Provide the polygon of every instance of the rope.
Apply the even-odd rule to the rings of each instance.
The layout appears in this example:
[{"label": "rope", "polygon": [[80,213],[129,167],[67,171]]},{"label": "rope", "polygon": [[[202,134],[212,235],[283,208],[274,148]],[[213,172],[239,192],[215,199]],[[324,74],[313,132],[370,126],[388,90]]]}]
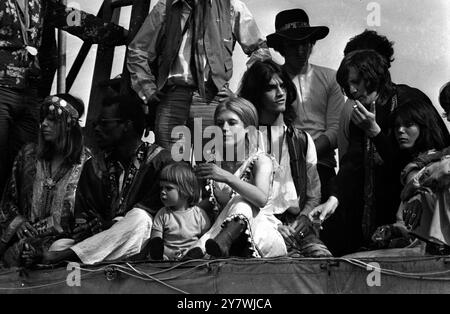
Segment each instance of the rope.
[{"label": "rope", "polygon": [[[103,272],[108,269],[112,268],[119,272],[127,275],[131,277],[145,281],[154,281],[180,293],[189,294],[188,292],[178,288],[165,282],[183,277],[193,272],[197,269],[214,264],[225,262],[243,262],[243,259],[235,258],[224,258],[205,261],[204,259],[198,259],[185,261],[168,268],[151,273],[147,273],[140,269],[128,263],[124,265],[118,264],[110,264],[94,269],[82,267],[76,267],[74,268],[88,273],[79,277],[83,279],[95,273]],[[450,281],[450,277],[435,277],[443,275],[450,274],[450,270],[437,271],[433,272],[429,272],[409,273],[377,267],[357,259],[336,258],[337,261],[343,261],[366,270],[369,267],[382,273],[388,275],[403,278],[442,281]],[[12,288],[8,287],[0,287],[0,291],[26,290],[39,289],[66,284],[66,280],[46,284],[33,286]],[[190,268],[186,271],[170,277],[162,278],[156,278],[155,276],[177,269],[193,262],[204,262]],[[280,261],[280,258],[265,258],[263,261],[268,263]],[[4,274],[12,273],[13,271],[1,273]],[[258,259],[254,262],[260,262],[262,259]],[[309,260],[319,260],[310,258]],[[250,260],[244,260],[247,262]]]},{"label": "rope", "polygon": [[[0,291],[10,291],[25,290],[29,290],[36,289],[45,288],[53,286],[59,286],[57,285],[67,284],[67,281],[65,280],[61,281],[46,284],[33,286],[23,287],[17,287],[13,288],[7,287],[0,287]],[[89,276],[90,274],[84,276],[80,276],[80,280]]]},{"label": "rope", "polygon": [[373,268],[371,269],[377,270],[384,274],[403,278],[416,279],[431,280],[450,281],[450,277],[432,277],[432,276],[448,274],[450,273],[450,270],[439,271],[437,272],[413,273],[409,273],[392,270],[376,267],[370,264],[361,261],[356,259],[339,259],[346,262],[351,264],[367,270],[368,267]]}]

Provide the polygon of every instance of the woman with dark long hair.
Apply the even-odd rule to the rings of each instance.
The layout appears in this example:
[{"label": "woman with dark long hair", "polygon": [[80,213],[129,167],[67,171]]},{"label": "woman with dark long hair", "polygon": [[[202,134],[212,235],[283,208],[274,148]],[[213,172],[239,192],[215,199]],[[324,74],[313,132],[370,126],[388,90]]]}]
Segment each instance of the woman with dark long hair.
[{"label": "woman with dark long hair", "polygon": [[27,144],[20,151],[15,160],[12,171],[12,175],[4,193],[0,206],[0,221],[2,230],[0,242],[0,254],[7,266],[30,265],[39,262],[44,250],[48,249],[55,240],[70,232],[75,221],[73,216],[76,188],[83,164],[91,156],[83,144],[83,138],[79,120],[84,111],[84,105],[82,101],[68,94],[59,94],[45,98],[41,106],[40,117],[40,126],[38,144]]},{"label": "woman with dark long hair", "polygon": [[410,162],[415,158],[422,154],[427,154],[432,152],[441,150],[447,146],[449,134],[446,128],[442,126],[442,119],[431,103],[424,101],[416,101],[413,105],[400,107],[394,110],[390,119],[390,125],[392,134],[400,150],[400,167],[403,168],[406,164]]},{"label": "woman with dark long hair", "polygon": [[332,255],[318,238],[318,230],[314,230],[314,226],[308,216],[309,212],[320,203],[321,195],[321,186],[317,168],[317,156],[315,144],[311,136],[306,132],[294,127],[294,122],[296,115],[293,105],[294,101],[297,96],[295,87],[288,75],[278,64],[271,60],[256,61],[245,73],[242,79],[239,94],[254,104],[258,111],[260,130],[263,135],[266,151],[274,157],[276,162],[273,187],[274,191],[274,196],[271,203],[273,212],[277,217],[278,230],[282,235],[285,241],[289,252],[293,254],[299,253],[303,256],[312,257],[323,257]]},{"label": "woman with dark long hair", "polygon": [[[446,234],[450,227],[450,219],[448,215],[448,209],[449,193],[447,179],[443,177],[438,182],[432,178],[438,174],[441,160],[445,153],[441,153],[446,146],[447,130],[440,127],[442,120],[436,110],[430,108],[430,103],[417,101],[411,106],[403,106],[396,109],[393,113],[391,119],[392,134],[400,149],[400,158],[403,168],[401,179],[405,186],[401,194],[401,202],[396,216],[397,222],[393,224],[389,224],[378,227],[371,239],[380,248],[403,247],[415,238],[408,233],[412,231],[422,239],[433,239],[428,244],[428,250],[431,254],[439,251],[433,248],[436,244],[442,244],[447,253],[450,252],[450,235]],[[430,160],[429,164],[425,160]]]}]

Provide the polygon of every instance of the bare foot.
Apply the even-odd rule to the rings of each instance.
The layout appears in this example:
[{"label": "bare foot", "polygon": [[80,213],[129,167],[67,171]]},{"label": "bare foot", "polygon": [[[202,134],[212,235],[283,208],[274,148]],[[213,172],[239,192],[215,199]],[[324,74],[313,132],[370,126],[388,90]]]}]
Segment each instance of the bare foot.
[{"label": "bare foot", "polygon": [[37,264],[41,262],[43,255],[43,254],[42,250],[38,249],[27,243],[25,243],[24,246],[21,256],[23,266],[28,267],[30,267]]}]

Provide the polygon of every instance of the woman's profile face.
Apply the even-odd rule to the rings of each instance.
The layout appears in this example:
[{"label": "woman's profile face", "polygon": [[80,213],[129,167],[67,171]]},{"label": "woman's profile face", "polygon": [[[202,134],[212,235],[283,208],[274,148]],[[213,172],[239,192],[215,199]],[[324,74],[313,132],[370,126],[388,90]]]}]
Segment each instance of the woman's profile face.
[{"label": "woman's profile face", "polygon": [[245,139],[246,129],[243,122],[237,114],[232,111],[228,110],[224,110],[219,113],[216,119],[216,125],[220,127],[222,131],[223,141],[224,145],[228,146],[240,144]]},{"label": "woman's profile face", "polygon": [[46,113],[42,120],[40,127],[40,131],[45,141],[55,143],[59,135],[59,123],[61,123],[62,122],[58,119],[57,119],[54,113],[54,112],[48,111],[44,112]]},{"label": "woman's profile face", "polygon": [[267,87],[262,96],[261,102],[262,110],[269,113],[273,113],[278,114],[284,112],[286,109],[286,87],[284,83],[280,77],[275,74],[270,81]]},{"label": "woman's profile face", "polygon": [[400,149],[409,149],[413,148],[420,134],[420,128],[417,124],[412,121],[404,121],[398,117],[395,121],[394,132],[395,130],[395,137],[399,145]]}]

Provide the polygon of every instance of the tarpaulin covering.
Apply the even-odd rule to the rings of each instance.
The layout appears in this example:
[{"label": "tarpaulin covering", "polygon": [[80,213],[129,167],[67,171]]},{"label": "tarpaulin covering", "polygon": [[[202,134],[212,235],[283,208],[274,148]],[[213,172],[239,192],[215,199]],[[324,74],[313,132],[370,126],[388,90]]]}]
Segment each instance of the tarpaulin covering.
[{"label": "tarpaulin covering", "polygon": [[298,258],[254,259],[198,260],[181,263],[167,262],[157,262],[101,264],[95,266],[63,267],[28,271],[17,269],[0,271],[0,293],[140,293],[161,293],[237,294],[336,293],[450,293],[450,256],[445,257],[397,257],[354,259],[335,258],[313,259]]}]

